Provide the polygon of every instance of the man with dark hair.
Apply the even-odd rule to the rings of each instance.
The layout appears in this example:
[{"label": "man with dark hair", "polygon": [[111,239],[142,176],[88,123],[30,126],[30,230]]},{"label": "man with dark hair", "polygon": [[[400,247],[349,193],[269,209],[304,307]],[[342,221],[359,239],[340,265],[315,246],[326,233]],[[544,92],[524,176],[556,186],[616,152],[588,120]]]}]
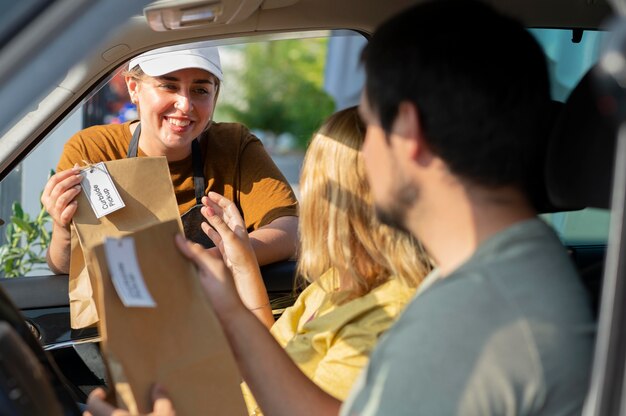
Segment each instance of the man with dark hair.
[{"label": "man with dark hair", "polygon": [[417,6],[391,19],[378,29],[362,54],[367,78],[360,111],[368,128],[363,150],[368,176],[381,218],[408,230],[421,240],[439,267],[423,283],[415,299],[374,351],[368,368],[344,406],[342,414],[490,415],[495,414],[546,415],[580,414],[586,392],[593,347],[594,327],[587,296],[562,245],[549,227],[537,218],[527,193],[533,174],[532,169],[545,136],[544,119],[549,101],[549,87],[545,59],[539,46],[520,24],[475,1],[443,0]]},{"label": "man with dark hair", "polygon": [[[527,194],[544,135],[543,120],[550,99],[545,61],[539,46],[520,24],[473,0],[443,0],[420,4],[390,20],[377,30],[363,54],[367,80],[360,111],[368,126],[363,149],[366,170],[381,218],[419,237],[438,267],[427,277],[397,323],[384,335],[347,401],[342,404],[305,377],[238,297],[225,265],[194,246],[179,246],[197,264],[207,293],[221,321],[242,374],[265,414],[278,415],[342,414],[347,415],[563,415],[580,414],[587,387],[593,346],[594,328],[588,297],[565,250],[551,229],[538,218]],[[104,392],[98,390],[90,396],[92,414],[109,414],[114,410],[103,402]],[[223,231],[227,228],[216,215],[210,220]]]}]

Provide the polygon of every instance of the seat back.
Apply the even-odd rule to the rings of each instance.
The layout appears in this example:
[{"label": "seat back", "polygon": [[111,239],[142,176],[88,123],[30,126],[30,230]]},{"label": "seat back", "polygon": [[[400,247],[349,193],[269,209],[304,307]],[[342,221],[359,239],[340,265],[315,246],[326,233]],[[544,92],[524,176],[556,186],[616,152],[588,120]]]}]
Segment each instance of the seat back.
[{"label": "seat back", "polygon": [[[600,87],[595,73],[598,69],[594,66],[584,76],[570,94],[559,114],[548,143],[545,166],[546,188],[552,211],[568,211],[588,207],[608,209],[610,206],[614,158],[617,133],[617,121],[611,114],[614,109],[610,96],[603,96],[598,93]],[[597,315],[599,305],[604,267],[604,253],[599,253],[596,248],[595,262],[579,260],[586,258],[585,253],[578,253],[576,248],[571,247],[572,257],[578,266],[581,277],[590,294],[592,304]]]},{"label": "seat back", "polygon": [[546,161],[546,178],[548,194],[551,203],[560,210],[569,210],[586,207],[609,208],[612,182],[613,168],[617,131],[617,123],[609,114],[613,108],[608,96],[601,97],[597,92],[598,85],[594,77],[595,67],[591,68],[579,82],[566,101],[556,123],[548,145]]}]

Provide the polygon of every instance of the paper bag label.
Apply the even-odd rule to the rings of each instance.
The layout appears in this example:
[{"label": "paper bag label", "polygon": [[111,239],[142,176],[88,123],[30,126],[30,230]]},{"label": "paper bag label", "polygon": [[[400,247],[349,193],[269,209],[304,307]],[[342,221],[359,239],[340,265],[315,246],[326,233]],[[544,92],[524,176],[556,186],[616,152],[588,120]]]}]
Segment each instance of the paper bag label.
[{"label": "paper bag label", "polygon": [[82,174],[83,178],[81,182],[81,186],[86,195],[97,218],[100,218],[124,207],[125,205],[120,196],[112,180],[104,163],[102,162],[90,166],[82,170]]},{"label": "paper bag label", "polygon": [[120,238],[106,238],[104,248],[108,266],[114,287],[123,304],[127,307],[157,307],[146,286],[137,261],[134,240],[132,237],[124,237]]}]

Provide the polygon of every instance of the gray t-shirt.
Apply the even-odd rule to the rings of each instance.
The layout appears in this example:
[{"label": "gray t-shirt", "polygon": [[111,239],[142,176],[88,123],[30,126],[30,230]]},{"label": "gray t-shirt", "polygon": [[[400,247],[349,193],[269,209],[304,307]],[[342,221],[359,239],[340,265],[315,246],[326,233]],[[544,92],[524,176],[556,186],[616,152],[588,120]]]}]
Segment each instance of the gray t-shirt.
[{"label": "gray t-shirt", "polygon": [[430,276],[431,284],[414,298],[398,321],[383,338],[372,355],[369,365],[355,385],[350,396],[342,408],[341,415],[426,415],[431,416],[454,415],[547,415],[554,416],[580,414],[589,379],[595,331],[588,296],[565,250],[550,228],[540,220],[532,219],[512,226],[484,242],[467,262],[445,278],[437,279],[437,275]]}]

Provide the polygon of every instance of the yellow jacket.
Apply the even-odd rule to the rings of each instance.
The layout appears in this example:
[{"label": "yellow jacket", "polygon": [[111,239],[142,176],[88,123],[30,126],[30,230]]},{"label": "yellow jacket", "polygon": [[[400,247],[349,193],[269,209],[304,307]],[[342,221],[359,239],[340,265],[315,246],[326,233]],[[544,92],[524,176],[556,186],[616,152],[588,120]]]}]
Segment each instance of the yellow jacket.
[{"label": "yellow jacket", "polygon": [[[415,293],[415,289],[406,287],[396,279],[392,279],[363,296],[341,304],[341,294],[325,292],[319,284],[315,283],[308,286],[300,295],[292,307],[287,309],[271,328],[271,333],[303,372],[326,392],[341,400],[345,400],[355,379],[368,361],[369,357],[381,334],[391,326]],[[243,383],[242,388],[250,415],[258,415],[262,414],[247,386]],[[331,269],[321,279],[330,278]]]}]

